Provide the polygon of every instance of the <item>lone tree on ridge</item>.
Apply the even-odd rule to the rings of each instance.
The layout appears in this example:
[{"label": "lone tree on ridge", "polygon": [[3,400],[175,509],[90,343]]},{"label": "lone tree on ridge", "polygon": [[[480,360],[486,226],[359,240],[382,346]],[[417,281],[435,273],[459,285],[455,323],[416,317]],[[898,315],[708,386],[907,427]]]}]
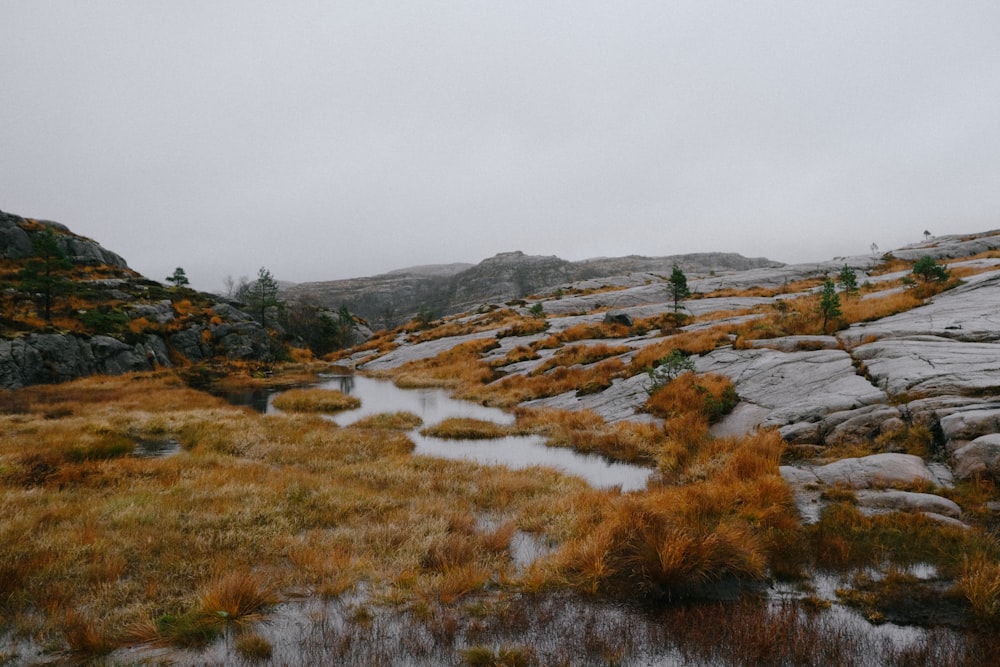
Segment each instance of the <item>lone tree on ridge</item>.
[{"label": "lone tree on ridge", "polygon": [[673,302],[673,312],[678,314],[680,306],[680,302],[691,294],[687,284],[687,278],[683,271],[675,264],[668,282],[667,289]]},{"label": "lone tree on ridge", "polygon": [[166,278],[166,281],[174,285],[174,287],[187,287],[190,283],[183,268],[177,266],[172,275]]}]

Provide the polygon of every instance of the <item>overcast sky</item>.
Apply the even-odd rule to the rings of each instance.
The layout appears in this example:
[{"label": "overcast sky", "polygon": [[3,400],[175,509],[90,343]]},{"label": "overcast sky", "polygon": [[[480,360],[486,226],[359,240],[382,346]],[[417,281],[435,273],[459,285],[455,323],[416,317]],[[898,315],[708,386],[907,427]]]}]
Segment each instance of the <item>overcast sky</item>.
[{"label": "overcast sky", "polygon": [[510,250],[572,258],[727,251],[797,263],[867,252],[873,242],[884,250],[920,240],[925,229],[939,235],[1000,228],[1000,2],[843,1],[609,2],[525,0],[449,1],[205,1],[0,0],[0,210],[59,222],[124,256],[135,270],[161,281],[180,265],[199,289],[220,290],[225,276],[253,276],[264,265],[279,279],[300,282],[370,275],[415,264],[473,262]]}]

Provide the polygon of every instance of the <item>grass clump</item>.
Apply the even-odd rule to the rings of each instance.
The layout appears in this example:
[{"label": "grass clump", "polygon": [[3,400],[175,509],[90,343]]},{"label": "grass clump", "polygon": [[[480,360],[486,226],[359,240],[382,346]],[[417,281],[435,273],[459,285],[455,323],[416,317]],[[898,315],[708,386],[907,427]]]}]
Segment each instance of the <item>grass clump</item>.
[{"label": "grass clump", "polygon": [[710,424],[718,421],[732,410],[739,400],[732,382],[728,377],[716,374],[696,374],[688,372],[680,375],[660,386],[649,396],[643,408],[646,412],[667,419],[683,414],[700,416]]},{"label": "grass clump", "polygon": [[775,432],[767,432],[739,440],[726,439],[715,442],[711,449],[691,454],[691,465],[702,468],[702,478],[681,486],[655,488],[643,494],[622,496],[597,509],[590,530],[565,546],[559,558],[567,579],[584,590],[618,596],[672,599],[710,594],[712,587],[727,581],[752,582],[765,579],[771,559],[778,559],[786,533],[798,526],[790,491],[778,474],[778,464],[783,444]]},{"label": "grass clump", "polygon": [[273,648],[270,642],[264,637],[258,633],[253,631],[240,633],[236,638],[234,643],[234,647],[237,653],[243,658],[251,662],[265,662],[271,659],[273,652]]},{"label": "grass clump", "polygon": [[378,413],[358,420],[351,425],[356,428],[409,431],[419,427],[423,424],[422,418],[413,413],[405,411],[399,411],[390,413]]},{"label": "grass clump", "polygon": [[331,413],[360,407],[361,403],[360,399],[337,390],[314,388],[304,389],[290,389],[283,392],[274,398],[273,403],[274,407],[281,410],[292,412],[310,412]]},{"label": "grass clump", "polygon": [[462,417],[446,419],[435,425],[427,427],[421,430],[421,434],[427,436],[446,439],[494,439],[510,435],[510,428],[489,421]]}]

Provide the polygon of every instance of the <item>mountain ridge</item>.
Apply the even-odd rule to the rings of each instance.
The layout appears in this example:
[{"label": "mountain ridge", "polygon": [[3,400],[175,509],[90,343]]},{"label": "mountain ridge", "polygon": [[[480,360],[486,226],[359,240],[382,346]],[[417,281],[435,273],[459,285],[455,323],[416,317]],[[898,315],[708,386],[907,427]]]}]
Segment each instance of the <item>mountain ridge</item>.
[{"label": "mountain ridge", "polygon": [[523,298],[540,291],[551,290],[582,280],[599,279],[634,273],[669,273],[675,264],[693,275],[749,270],[755,268],[777,268],[785,265],[766,258],[749,258],[737,253],[693,253],[655,257],[632,255],[621,257],[601,257],[572,261],[552,255],[529,255],[516,250],[498,253],[473,265],[460,263],[409,267],[371,276],[325,281],[304,282],[284,289],[282,293],[286,299],[311,301],[328,308],[338,308],[345,304],[350,311],[382,327],[391,328],[423,310],[439,315],[449,315],[476,308],[484,303],[509,301]]}]

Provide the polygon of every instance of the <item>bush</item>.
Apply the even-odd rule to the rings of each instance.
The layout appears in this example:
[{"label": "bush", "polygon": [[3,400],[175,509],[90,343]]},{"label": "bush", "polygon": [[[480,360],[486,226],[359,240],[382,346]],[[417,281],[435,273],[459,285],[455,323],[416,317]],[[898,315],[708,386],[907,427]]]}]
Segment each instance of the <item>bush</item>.
[{"label": "bush", "polygon": [[651,382],[651,386],[647,391],[651,395],[684,373],[694,372],[695,368],[694,363],[690,358],[679,350],[674,349],[668,356],[660,360],[655,367],[648,372]]}]

